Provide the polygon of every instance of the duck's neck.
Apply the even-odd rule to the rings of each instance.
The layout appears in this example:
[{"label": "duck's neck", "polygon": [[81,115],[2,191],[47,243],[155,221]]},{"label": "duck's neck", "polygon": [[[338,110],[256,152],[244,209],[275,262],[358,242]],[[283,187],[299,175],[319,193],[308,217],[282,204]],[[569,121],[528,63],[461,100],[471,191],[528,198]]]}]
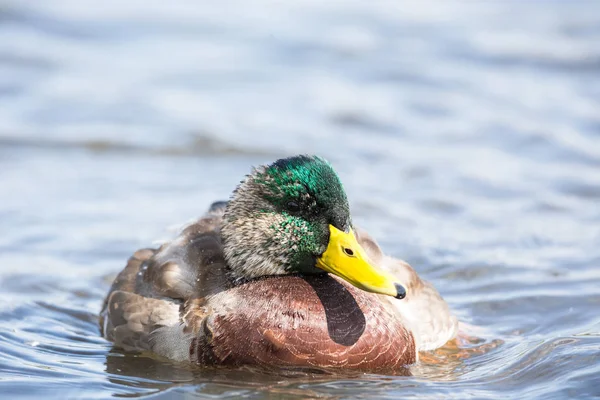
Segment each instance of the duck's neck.
[{"label": "duck's neck", "polygon": [[233,277],[242,280],[248,280],[263,276],[287,274],[289,265],[286,252],[282,250],[273,227],[279,225],[282,215],[269,211],[271,207],[260,195],[259,189],[252,182],[253,177],[249,176],[235,191],[224,212],[221,234],[225,258]]}]

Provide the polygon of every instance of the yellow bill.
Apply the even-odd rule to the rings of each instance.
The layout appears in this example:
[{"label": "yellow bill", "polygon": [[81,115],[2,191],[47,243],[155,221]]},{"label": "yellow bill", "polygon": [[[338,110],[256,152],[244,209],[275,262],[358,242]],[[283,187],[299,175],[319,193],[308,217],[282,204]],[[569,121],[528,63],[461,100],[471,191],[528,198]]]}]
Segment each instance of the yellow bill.
[{"label": "yellow bill", "polygon": [[330,224],[330,236],[328,246],[326,250],[317,260],[316,266],[325,271],[331,273],[340,277],[357,287],[365,291],[387,295],[400,299],[406,297],[406,290],[401,284],[397,283],[392,275],[378,268],[371,263],[365,251],[359,244],[352,230],[347,233],[342,231]]}]

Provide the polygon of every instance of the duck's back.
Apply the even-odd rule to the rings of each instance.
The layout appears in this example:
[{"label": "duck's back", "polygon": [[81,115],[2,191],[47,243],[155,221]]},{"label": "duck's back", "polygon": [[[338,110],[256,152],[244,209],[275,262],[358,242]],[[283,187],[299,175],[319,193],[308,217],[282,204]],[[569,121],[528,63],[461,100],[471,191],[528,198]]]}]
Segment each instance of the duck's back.
[{"label": "duck's back", "polygon": [[[157,348],[164,344],[164,339],[157,342],[157,338],[163,338],[167,327],[173,327],[170,336],[180,332],[178,327],[184,325],[184,313],[188,303],[193,304],[211,294],[229,288],[231,284],[226,273],[226,264],[223,253],[220,231],[226,202],[215,202],[203,217],[184,228],[178,237],[156,249],[142,249],[135,252],[129,260],[125,268],[116,278],[105,301],[101,316],[101,324],[103,335],[117,345],[126,349],[139,350],[150,350],[171,358],[181,359],[182,346],[173,344],[177,349],[167,349]],[[189,337],[189,327],[185,327],[185,334]]]},{"label": "duck's back", "polygon": [[103,334],[118,346],[128,349],[153,351],[163,356],[181,361],[188,360],[203,365],[241,365],[330,367],[373,371],[392,370],[417,361],[413,337],[389,302],[376,295],[362,291],[339,279],[326,275],[309,277],[291,276],[268,277],[236,285],[229,280],[221,244],[220,229],[224,204],[216,202],[207,215],[185,229],[179,237],[157,250],[147,249],[137,251],[116,279],[106,300],[102,315]]}]

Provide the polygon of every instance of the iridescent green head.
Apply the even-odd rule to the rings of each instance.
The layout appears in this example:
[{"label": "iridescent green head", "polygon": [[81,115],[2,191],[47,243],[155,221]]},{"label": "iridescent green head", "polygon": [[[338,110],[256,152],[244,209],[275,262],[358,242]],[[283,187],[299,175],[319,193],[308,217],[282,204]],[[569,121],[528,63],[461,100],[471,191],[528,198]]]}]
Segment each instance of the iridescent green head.
[{"label": "iridescent green head", "polygon": [[319,157],[302,155],[279,160],[270,165],[256,168],[236,189],[225,211],[222,234],[226,259],[234,275],[240,278],[250,279],[268,275],[333,273],[366,290],[396,296],[400,293],[392,278],[371,265],[354,236],[347,197],[339,178],[329,163]]}]

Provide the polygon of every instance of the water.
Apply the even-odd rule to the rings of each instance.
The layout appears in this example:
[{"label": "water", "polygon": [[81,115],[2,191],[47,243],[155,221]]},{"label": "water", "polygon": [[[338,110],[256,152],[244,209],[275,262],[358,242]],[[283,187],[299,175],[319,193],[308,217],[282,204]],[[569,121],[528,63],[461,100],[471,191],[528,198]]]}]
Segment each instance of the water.
[{"label": "water", "polygon": [[[477,2],[445,3],[272,1],[215,3],[106,0],[102,2],[2,0],[0,12],[0,397],[91,398],[154,396],[197,398],[243,397],[266,398],[589,398],[600,394],[600,2]],[[169,229],[202,213],[213,200],[225,198],[251,166],[296,153],[317,153],[331,160],[345,182],[356,223],[368,229],[390,254],[409,260],[425,278],[434,282],[461,320],[477,327],[460,349],[442,349],[411,369],[412,376],[314,375],[291,371],[205,371],[141,354],[125,354],[100,337],[96,319],[111,280],[134,250],[174,235]]]}]

